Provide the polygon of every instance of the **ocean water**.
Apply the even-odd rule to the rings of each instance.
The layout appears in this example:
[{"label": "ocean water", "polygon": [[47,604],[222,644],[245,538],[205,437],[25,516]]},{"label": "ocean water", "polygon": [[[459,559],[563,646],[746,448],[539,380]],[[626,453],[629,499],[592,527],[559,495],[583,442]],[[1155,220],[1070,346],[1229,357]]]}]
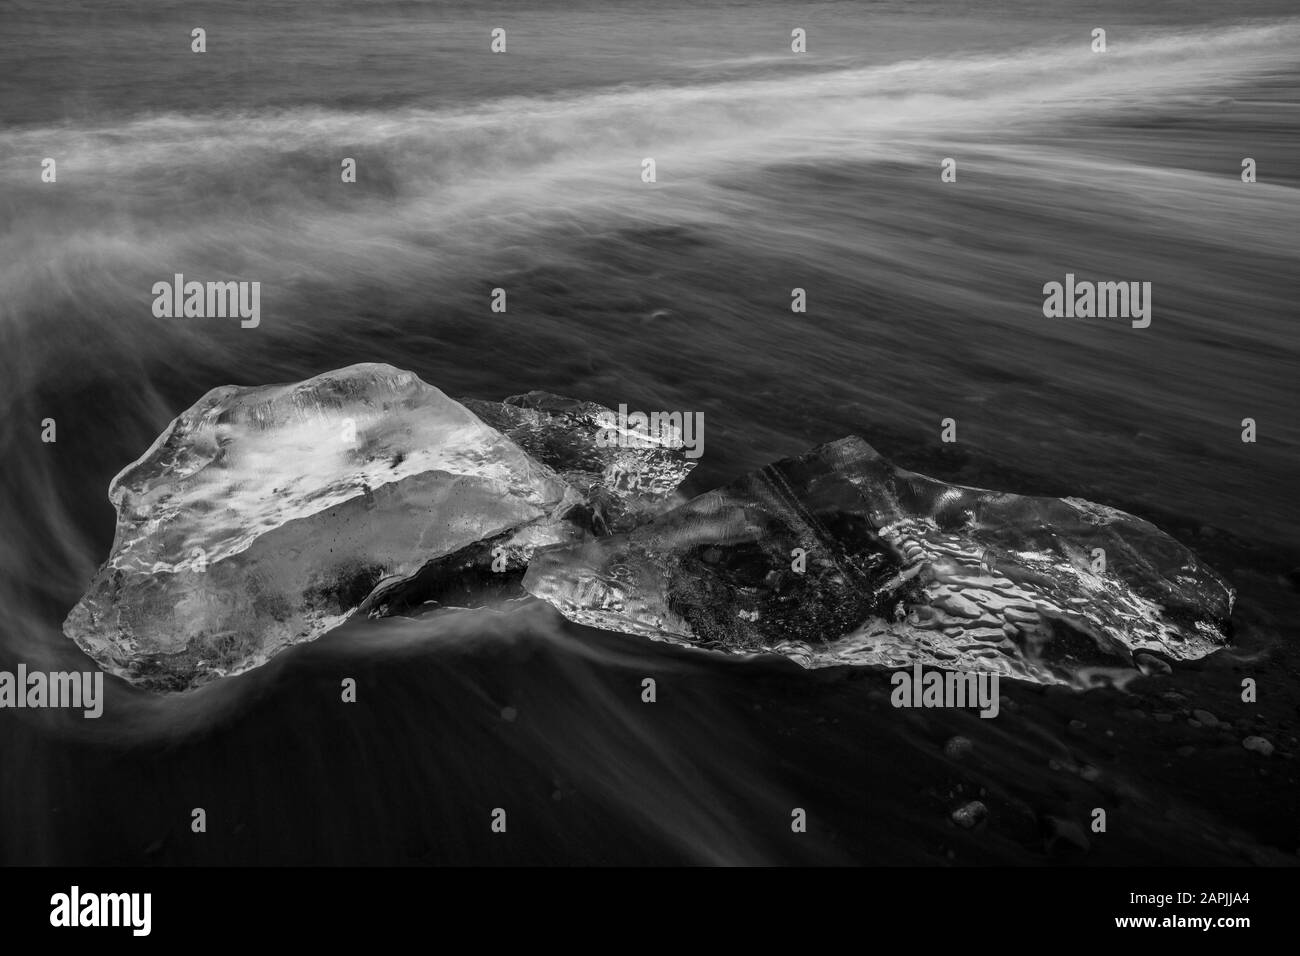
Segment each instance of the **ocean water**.
[{"label": "ocean water", "polygon": [[[379,624],[356,622],[257,671],[180,697],[153,697],[110,680],[106,716],[95,722],[60,712],[0,711],[0,860],[7,863],[462,862],[981,863],[1296,862],[1297,582],[1300,547],[1297,303],[1300,299],[1300,21],[1290,3],[778,3],[74,2],[9,1],[0,17],[0,579],[0,668],[92,666],[59,629],[113,539],[107,484],[178,413],[214,385],[290,381],[362,360],[407,367],[448,394],[496,399],[537,387],[613,406],[705,412],[705,455],[686,488],[698,493],[777,458],[856,432],[897,463],[961,484],[1094,499],[1147,517],[1211,560],[1240,590],[1237,647],[1166,678],[1085,694],[1003,686],[1013,704],[996,720],[889,708],[886,674],[715,657],[569,625],[536,601]],[[1044,318],[1041,286],[1066,276],[1152,282],[1153,324]],[[261,323],[153,317],[151,286],[174,275],[262,282]],[[1116,807],[1121,820],[1103,840],[1072,835],[1093,806]],[[956,829],[948,813],[976,793],[991,809],[980,829]],[[978,760],[951,760],[942,745],[956,733],[973,739]],[[511,808],[510,839],[494,839],[486,822],[493,807]],[[1188,726],[1190,708],[1212,710],[1230,730]],[[1256,732],[1278,747],[1267,761],[1239,746]],[[188,832],[195,805],[213,820],[205,842]],[[809,834],[790,834],[790,808],[810,810]],[[359,679],[359,703],[338,702],[342,676]],[[660,703],[640,703],[641,677],[659,679]],[[1259,680],[1259,704],[1239,701],[1243,676]],[[792,28],[808,30],[808,54],[790,53]],[[943,418],[957,420],[958,444],[938,441]],[[357,183],[340,183],[341,158],[357,160]],[[189,52],[193,27],[207,30],[207,53]],[[496,26],[507,29],[507,54],[488,51]],[[939,181],[944,157],[958,160],[958,182]],[[1258,183],[1241,183],[1242,158],[1257,161]],[[1088,48],[1096,26],[1108,30],[1106,54]],[[43,158],[57,160],[57,183],[40,182]],[[58,443],[40,442],[44,418],[57,420]],[[793,288],[807,290],[808,312],[791,313]],[[489,309],[495,287],[507,289],[508,312]],[[656,159],[657,183],[640,181],[643,158]],[[1260,440],[1241,442],[1242,419],[1255,419]]]}]

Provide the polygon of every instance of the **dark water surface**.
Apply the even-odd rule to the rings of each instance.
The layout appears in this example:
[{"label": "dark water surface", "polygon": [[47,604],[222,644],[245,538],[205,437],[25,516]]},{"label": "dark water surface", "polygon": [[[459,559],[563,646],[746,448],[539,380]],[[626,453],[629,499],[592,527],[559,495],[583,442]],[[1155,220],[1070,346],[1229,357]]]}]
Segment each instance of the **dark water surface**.
[{"label": "dark water surface", "polygon": [[[704,411],[705,456],[686,489],[698,493],[769,461],[856,431],[896,462],[960,484],[1095,499],[1147,517],[1207,557],[1239,588],[1238,647],[1121,692],[1002,687],[1012,702],[993,722],[962,713],[892,711],[886,675],[864,671],[804,672],[788,662],[725,659],[569,625],[539,603],[346,627],[259,670],[182,697],[156,698],[112,681],[103,719],[26,711],[0,712],[0,861],[11,863],[459,862],[1296,863],[1297,634],[1300,509],[1296,492],[1300,179],[1300,24],[1290,4],[841,3],[599,4],[19,2],[0,8],[0,506],[0,668],[92,666],[58,628],[112,542],[108,483],[180,411],[214,385],[290,381],[362,360],[407,367],[451,395],[499,398],[535,387],[630,408]],[[1153,324],[1043,318],[1041,286],[1066,275],[1153,283]],[[150,287],[173,275],[262,282],[262,322],[154,319]],[[947,814],[971,797],[990,806],[984,826],[960,831]],[[975,742],[970,758],[948,759],[942,744],[958,732]],[[1246,734],[1263,734],[1278,750],[1267,759],[1240,747]],[[1189,726],[1190,708],[1213,711],[1228,729]],[[509,808],[509,837],[489,833],[491,808]],[[1111,812],[1106,835],[1084,833],[1097,806]],[[808,29],[809,54],[789,54],[792,27]],[[508,54],[487,52],[492,27],[508,29]],[[642,677],[659,679],[660,703],[640,703]],[[359,704],[338,702],[344,676],[358,678]],[[1259,680],[1259,704],[1239,702],[1243,676]],[[189,833],[190,809],[208,810],[209,834]],[[790,833],[791,807],[809,810],[809,833]],[[189,52],[191,27],[208,30],[208,54]],[[1094,25],[1109,30],[1104,57],[1087,48]],[[790,313],[791,288],[807,289],[809,313]],[[940,183],[939,161],[957,158],[958,183]],[[343,156],[357,159],[358,183],[339,183]],[[958,445],[938,442],[945,417],[958,420]],[[58,183],[40,183],[42,158],[58,159]],[[508,314],[488,310],[496,286],[509,290]],[[1259,183],[1239,181],[1245,156],[1258,161]],[[40,443],[45,417],[58,420],[58,443]],[[640,183],[645,156],[656,158],[658,183]],[[1258,443],[1239,441],[1245,417],[1258,421]]]}]

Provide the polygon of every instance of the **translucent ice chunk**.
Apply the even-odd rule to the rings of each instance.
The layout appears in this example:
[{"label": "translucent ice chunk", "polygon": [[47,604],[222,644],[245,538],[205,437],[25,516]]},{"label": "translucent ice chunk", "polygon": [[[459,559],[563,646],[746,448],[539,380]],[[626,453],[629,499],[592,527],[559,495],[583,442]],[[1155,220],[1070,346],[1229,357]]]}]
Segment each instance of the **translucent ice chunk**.
[{"label": "translucent ice chunk", "polygon": [[503,403],[462,399],[466,405],[489,424],[503,432],[536,459],[553,468],[582,495],[590,507],[593,530],[602,534],[631,528],[685,500],[674,492],[695,464],[680,445],[680,435],[647,436],[636,433],[637,441],[607,443],[603,448],[597,438],[603,427],[618,431],[616,413],[596,403],[569,399],[538,390],[506,399]]},{"label": "translucent ice chunk", "polygon": [[512,441],[415,375],[386,365],[361,364],[317,376],[297,384],[215,388],[173,421],[147,452],[113,479],[108,496],[119,512],[112,553],[64,624],[65,632],[108,671],[156,687],[181,689],[254,667],[285,647],[315,638],[345,619],[376,587],[409,576],[430,560],[527,525],[545,523],[580,500],[551,469],[533,460]]},{"label": "translucent ice chunk", "polygon": [[524,587],[579,623],[690,645],[744,653],[777,652],[811,667],[841,664],[926,665],[997,673],[1045,683],[1069,682],[1106,663],[1132,667],[1136,651],[1176,660],[1198,658],[1222,645],[1235,593],[1190,551],[1146,521],[1078,499],[1026,497],[955,486],[896,468],[859,438],[848,438],[766,467],[713,492],[706,493],[628,533],[537,554],[524,579]]}]

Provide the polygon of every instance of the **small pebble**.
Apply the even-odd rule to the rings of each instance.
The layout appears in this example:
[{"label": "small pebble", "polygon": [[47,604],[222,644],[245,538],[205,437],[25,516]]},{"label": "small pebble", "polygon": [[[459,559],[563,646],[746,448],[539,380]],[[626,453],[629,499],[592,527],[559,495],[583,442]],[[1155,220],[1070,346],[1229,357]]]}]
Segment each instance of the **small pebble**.
[{"label": "small pebble", "polygon": [[1192,711],[1192,715],[1203,725],[1211,728],[1217,726],[1219,722],[1215,715],[1205,710],[1197,709]]},{"label": "small pebble", "polygon": [[517,716],[517,709],[511,706],[508,706],[502,709],[500,716],[508,722],[513,722]]},{"label": "small pebble", "polygon": [[1196,751],[1195,747],[1188,745],[1177,748],[1176,753],[1182,757],[1188,757],[1193,755]]},{"label": "small pebble", "polygon": [[988,812],[987,807],[981,801],[975,800],[968,803],[954,811],[951,816],[952,820],[960,826],[967,829],[973,828],[986,818]]},{"label": "small pebble", "polygon": [[1265,756],[1271,755],[1274,750],[1273,744],[1264,737],[1256,736],[1248,736],[1242,740],[1242,745],[1245,749],[1259,753]]}]

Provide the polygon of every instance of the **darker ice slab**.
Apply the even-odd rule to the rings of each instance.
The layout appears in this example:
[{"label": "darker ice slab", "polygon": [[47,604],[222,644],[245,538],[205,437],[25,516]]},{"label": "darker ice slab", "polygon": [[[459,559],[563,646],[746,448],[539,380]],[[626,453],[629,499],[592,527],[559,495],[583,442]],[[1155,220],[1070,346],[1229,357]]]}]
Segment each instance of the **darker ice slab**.
[{"label": "darker ice slab", "polygon": [[1138,652],[1173,661],[1196,659],[1224,645],[1235,594],[1222,578],[1179,543],[1143,519],[1082,499],[1021,496],[956,486],[895,467],[856,436],[783,460],[694,499],[632,531],[535,555],[523,586],[579,623],[695,646],[741,653],[775,652],[812,667],[846,664],[901,666],[915,663],[996,673],[1044,683],[1074,682],[1110,668],[1132,668]]}]

